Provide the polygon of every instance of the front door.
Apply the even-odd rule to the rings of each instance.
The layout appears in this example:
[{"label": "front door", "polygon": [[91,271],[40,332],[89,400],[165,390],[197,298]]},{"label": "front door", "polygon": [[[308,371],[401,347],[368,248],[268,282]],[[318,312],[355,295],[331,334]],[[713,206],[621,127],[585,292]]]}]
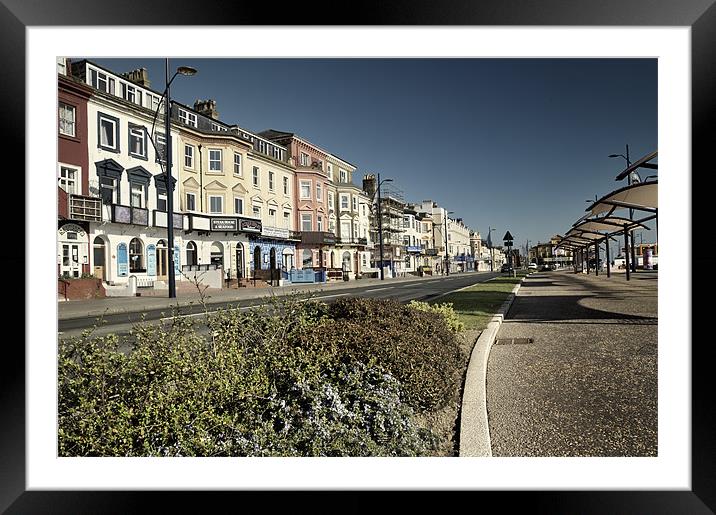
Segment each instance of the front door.
[{"label": "front door", "polygon": [[80,277],[81,271],[81,266],[79,262],[79,244],[66,243],[62,245],[62,257],[61,274],[64,276],[74,277],[76,278]]},{"label": "front door", "polygon": [[239,280],[243,278],[244,274],[244,265],[243,248],[239,243],[236,248],[236,263],[237,277]]},{"label": "front door", "polygon": [[168,273],[167,269],[168,265],[168,249],[165,247],[157,247],[156,252],[156,268],[157,280],[166,281],[168,277]]}]

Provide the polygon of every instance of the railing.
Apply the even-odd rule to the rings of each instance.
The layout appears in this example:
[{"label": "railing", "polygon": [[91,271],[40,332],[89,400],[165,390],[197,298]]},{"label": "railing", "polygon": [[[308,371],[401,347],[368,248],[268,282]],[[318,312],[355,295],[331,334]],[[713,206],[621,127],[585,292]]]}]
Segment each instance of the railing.
[{"label": "railing", "polygon": [[69,218],[76,220],[82,220],[96,222],[102,222],[101,203],[101,199],[96,197],[73,194],[69,194]]}]

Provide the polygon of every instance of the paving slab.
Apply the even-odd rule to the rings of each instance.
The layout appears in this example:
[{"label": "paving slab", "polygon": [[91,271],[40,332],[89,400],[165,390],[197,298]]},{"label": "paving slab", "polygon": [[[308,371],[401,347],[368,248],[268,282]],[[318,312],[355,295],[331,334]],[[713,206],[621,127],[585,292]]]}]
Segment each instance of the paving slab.
[{"label": "paving slab", "polygon": [[629,282],[622,276],[574,274],[568,270],[533,274],[524,281],[497,335],[488,360],[486,393],[492,456],[657,456],[657,406],[658,272],[633,273]]}]

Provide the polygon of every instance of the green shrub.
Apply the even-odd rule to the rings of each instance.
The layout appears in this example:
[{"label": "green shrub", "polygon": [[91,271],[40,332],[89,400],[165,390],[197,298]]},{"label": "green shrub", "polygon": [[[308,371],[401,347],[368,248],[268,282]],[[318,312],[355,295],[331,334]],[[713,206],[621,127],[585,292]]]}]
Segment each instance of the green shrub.
[{"label": "green shrub", "polygon": [[331,353],[383,367],[400,382],[405,393],[405,401],[413,408],[422,411],[442,408],[449,402],[455,390],[462,356],[456,334],[450,330],[444,318],[403,305],[393,300],[354,298],[343,298],[329,306],[330,321],[307,327],[295,336],[298,346],[319,342],[326,346],[331,345]]},{"label": "green shrub", "polygon": [[405,402],[403,386],[389,371],[374,362],[362,361],[340,350],[334,341],[306,338],[307,331],[334,325],[324,304],[289,299],[249,313],[223,311],[207,320],[206,326],[196,325],[185,318],[175,318],[167,328],[139,324],[135,327],[131,352],[119,352],[128,343],[113,335],[93,338],[90,334],[59,343],[59,456],[412,456],[425,454],[435,446],[435,436],[415,423],[411,406]]},{"label": "green shrub", "polygon": [[459,319],[458,315],[454,310],[452,303],[432,304],[425,302],[420,302],[414,300],[407,304],[409,307],[420,310],[440,315],[444,318],[450,330],[456,333],[464,330],[465,326]]}]

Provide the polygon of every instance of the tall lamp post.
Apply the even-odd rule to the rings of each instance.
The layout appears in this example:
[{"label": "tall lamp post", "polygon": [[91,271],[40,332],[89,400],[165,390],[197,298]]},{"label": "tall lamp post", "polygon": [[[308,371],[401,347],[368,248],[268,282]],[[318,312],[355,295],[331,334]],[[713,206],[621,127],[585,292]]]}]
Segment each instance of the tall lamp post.
[{"label": "tall lamp post", "polygon": [[384,281],[384,269],[383,265],[384,261],[384,252],[382,230],[382,221],[381,200],[381,196],[380,192],[382,183],[387,182],[392,182],[393,180],[389,178],[382,181],[380,179],[380,174],[377,174],[378,185],[377,186],[377,197],[378,207],[377,211],[378,215],[379,248],[380,254],[380,279]]},{"label": "tall lamp post", "polygon": [[[634,244],[634,236],[633,229],[629,231],[630,235],[631,246],[631,264],[632,272],[636,272],[636,264]],[[611,154],[607,157],[612,158],[621,157],[625,160],[627,164],[627,169],[631,164],[629,153],[629,148],[627,143],[626,148],[626,155],[620,154]],[[633,171],[627,175],[628,185],[631,185],[633,181],[632,179],[632,175],[636,175],[638,182],[642,182],[637,172]],[[629,207],[629,216],[630,220],[633,220],[633,209]]]},{"label": "tall lamp post", "polygon": [[452,211],[446,211],[445,214],[444,226],[445,240],[445,267],[446,275],[449,275],[449,264],[448,241],[448,215],[455,213]]},{"label": "tall lamp post", "polygon": [[[182,75],[191,76],[197,73],[197,69],[186,66],[179,66],[170,80],[169,75],[169,58],[165,58],[165,81],[166,85],[164,93],[162,97],[165,105],[165,160],[164,171],[166,179],[167,195],[167,233],[169,262],[168,267],[168,298],[176,298],[175,262],[174,251],[173,204],[173,186],[171,170],[172,166],[171,112],[171,107],[170,86],[177,75]],[[160,103],[154,115],[155,121],[162,103]],[[152,144],[157,152],[156,145],[150,136]]]}]

